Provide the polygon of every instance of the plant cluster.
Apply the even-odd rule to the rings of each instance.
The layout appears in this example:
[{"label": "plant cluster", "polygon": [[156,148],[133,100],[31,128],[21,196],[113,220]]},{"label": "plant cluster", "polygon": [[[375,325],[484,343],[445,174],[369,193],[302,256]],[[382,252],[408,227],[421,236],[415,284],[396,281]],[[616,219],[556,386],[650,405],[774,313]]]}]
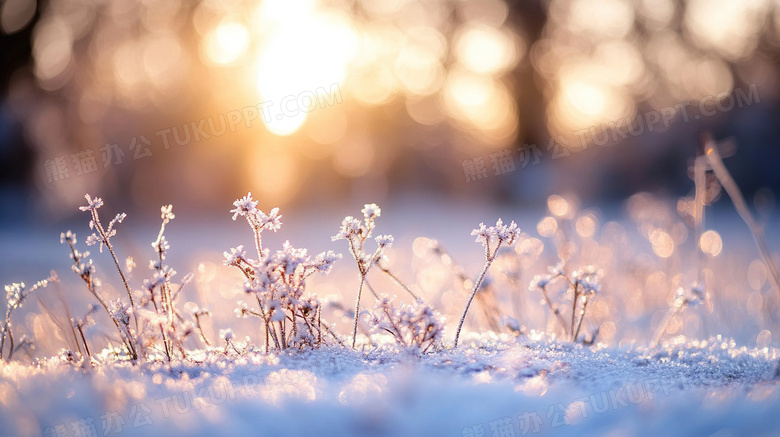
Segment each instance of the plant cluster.
[{"label": "plant cluster", "polygon": [[245,303],[240,303],[235,312],[237,316],[243,318],[251,316],[259,318],[263,322],[266,351],[291,348],[318,347],[329,338],[341,343],[339,338],[322,318],[322,306],[316,295],[306,295],[307,278],[316,273],[329,274],[333,263],[342,257],[330,250],[311,257],[305,248],[295,248],[287,240],[280,249],[273,253],[267,248],[263,247],[262,232],[268,230],[275,232],[281,228],[281,215],[276,207],[268,215],[259,209],[250,194],[234,202],[233,220],[240,216],[245,218],[253,232],[257,259],[249,258],[242,245],[224,252],[225,264],[239,269],[245,277],[244,292],[253,297],[258,306],[251,308]]}]

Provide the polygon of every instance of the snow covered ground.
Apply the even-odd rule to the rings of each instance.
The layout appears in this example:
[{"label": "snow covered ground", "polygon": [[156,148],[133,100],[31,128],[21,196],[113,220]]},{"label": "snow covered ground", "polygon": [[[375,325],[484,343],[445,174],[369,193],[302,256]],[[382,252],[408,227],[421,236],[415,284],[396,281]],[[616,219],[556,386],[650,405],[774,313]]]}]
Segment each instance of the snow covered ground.
[{"label": "snow covered ground", "polygon": [[584,435],[634,436],[679,435],[777,435],[780,410],[779,349],[738,347],[733,341],[717,337],[704,341],[689,341],[678,337],[658,348],[581,346],[533,333],[526,337],[469,335],[458,350],[444,350],[418,357],[387,344],[361,351],[332,348],[273,356],[251,353],[241,357],[214,350],[169,368],[161,363],[134,366],[103,364],[88,370],[52,358],[37,368],[15,363],[0,368],[0,436],[161,436],[180,435],[203,436],[229,435],[278,436],[461,436]]}]

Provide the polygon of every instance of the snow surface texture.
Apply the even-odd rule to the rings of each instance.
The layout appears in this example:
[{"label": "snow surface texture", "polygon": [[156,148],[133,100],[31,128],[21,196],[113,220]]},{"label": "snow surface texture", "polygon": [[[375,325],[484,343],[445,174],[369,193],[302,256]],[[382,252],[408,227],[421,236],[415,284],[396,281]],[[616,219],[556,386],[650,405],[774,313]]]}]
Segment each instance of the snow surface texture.
[{"label": "snow surface texture", "polygon": [[201,436],[446,436],[599,435],[624,436],[689,435],[780,435],[780,386],[777,374],[780,350],[774,348],[752,349],[737,346],[732,340],[715,337],[705,341],[691,341],[678,337],[656,348],[632,347],[614,348],[576,345],[533,332],[527,337],[465,335],[460,347],[419,356],[386,343],[360,352],[337,347],[274,356],[251,352],[238,356],[215,348],[171,369],[165,364],[143,364],[137,367],[106,362],[87,370],[56,358],[43,361],[37,367],[14,363],[0,366],[0,436],[167,436],[178,435]]}]

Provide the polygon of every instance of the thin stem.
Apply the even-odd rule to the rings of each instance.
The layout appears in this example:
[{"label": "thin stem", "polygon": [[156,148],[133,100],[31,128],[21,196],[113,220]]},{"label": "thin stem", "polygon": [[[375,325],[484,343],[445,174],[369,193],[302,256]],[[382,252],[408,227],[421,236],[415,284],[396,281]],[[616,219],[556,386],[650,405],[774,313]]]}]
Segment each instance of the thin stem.
[{"label": "thin stem", "polygon": [[367,287],[374,297],[375,299],[379,300],[379,296],[370,284],[366,278],[365,283],[366,287]]},{"label": "thin stem", "polygon": [[415,300],[419,300],[419,297],[406,285],[388,269],[382,265],[379,261],[377,264],[379,268],[391,278],[396,284],[402,288],[412,296]]},{"label": "thin stem", "polygon": [[0,361],[4,360],[3,359],[3,352],[6,338],[9,331],[10,323],[10,318],[11,310],[10,306],[6,309],[6,313],[3,324],[2,330],[0,330]]},{"label": "thin stem", "polygon": [[555,315],[565,334],[568,335],[569,333],[566,323],[561,314],[558,308],[554,307],[550,299],[545,286],[541,288],[542,292],[545,300],[552,313]]},{"label": "thin stem", "polygon": [[659,325],[655,332],[651,343],[651,347],[656,347],[659,343],[662,336],[666,328],[672,317],[676,315],[681,309],[683,307],[674,307],[669,309],[664,317],[659,324]]},{"label": "thin stem", "polygon": [[[169,363],[172,361],[171,353],[171,349],[169,347],[168,341],[167,337],[165,333],[165,329],[162,323],[158,324],[161,334],[167,359]],[[153,294],[151,299],[153,304],[155,308],[155,312],[159,315],[159,311],[158,306],[155,300]],[[164,292],[161,289],[161,300],[163,299],[162,296]],[[150,293],[154,293],[151,290]]]},{"label": "thin stem", "polygon": [[359,322],[360,300],[364,283],[366,282],[367,276],[371,268],[376,262],[380,253],[381,247],[378,247],[372,256],[368,266],[363,267],[354,250],[354,247],[350,239],[350,250],[352,251],[357,263],[360,274],[360,283],[356,298],[355,307],[355,311],[353,329],[353,335],[352,348],[355,349],[357,332]]},{"label": "thin stem", "polygon": [[486,261],[484,266],[473,287],[470,295],[465,307],[459,323],[454,342],[454,347],[457,349],[460,333],[470,306],[485,277],[488,270],[495,258],[503,241],[499,239],[498,244],[493,254],[490,254],[489,249],[489,244],[486,242]]},{"label": "thin stem", "polygon": [[261,229],[255,224],[253,224],[251,220],[249,214],[246,217],[247,222],[253,230],[254,234],[255,245],[258,255],[258,262],[262,257],[262,248]]},{"label": "thin stem", "polygon": [[211,347],[212,345],[205,335],[203,331],[202,325],[200,320],[200,316],[197,312],[194,315],[196,323],[196,329],[197,329],[201,339],[206,345],[207,346]]},{"label": "thin stem", "polygon": [[704,254],[700,247],[699,241],[703,231],[705,216],[706,186],[706,157],[698,156],[694,162],[694,176],[695,192],[694,219],[695,245],[696,279],[697,283],[701,284],[701,274],[704,264],[702,258]]},{"label": "thin stem", "polygon": [[354,349],[356,345],[356,340],[359,318],[360,304],[360,300],[363,287],[365,280],[365,275],[361,273],[360,276],[360,283],[357,294],[355,304],[355,312],[353,328],[353,335],[352,348]]},{"label": "thin stem", "polygon": [[13,333],[11,328],[10,319],[6,330],[7,331],[7,335],[9,340],[9,348],[8,361],[10,362],[12,359],[14,352],[15,347],[14,346],[14,340]]},{"label": "thin stem", "polygon": [[257,300],[261,315],[264,321],[267,331],[270,330],[272,338],[274,342],[277,349],[281,349],[278,337],[274,327],[270,321],[270,314],[266,314],[262,304],[261,300],[257,294],[254,294]]},{"label": "thin stem", "polygon": [[705,134],[703,139],[706,156],[716,176],[730,197],[738,213],[751,231],[754,241],[758,248],[765,266],[769,273],[769,277],[776,292],[780,297],[780,277],[777,270],[765,241],[761,227],[757,224],[744,199],[740,190],[723,163],[714,142],[709,134]]},{"label": "thin stem", "polygon": [[78,330],[85,347],[85,350],[88,358],[91,362],[91,354],[89,350],[87,342],[81,325],[78,325]]},{"label": "thin stem", "polygon": [[322,326],[326,332],[332,336],[339,344],[339,345],[343,347],[345,346],[344,342],[338,335],[338,334],[333,331],[327,323],[327,322],[323,323],[322,322]]},{"label": "thin stem", "polygon": [[111,243],[101,223],[96,209],[92,209],[91,211],[96,229],[100,235],[102,242],[108,249],[114,261],[130,301],[131,306],[133,309],[133,315],[137,331],[138,327],[138,321],[135,309],[136,308],[133,296],[124,273]]},{"label": "thin stem", "polygon": [[586,297],[581,308],[580,315],[579,322],[578,322],[576,331],[575,331],[573,336],[572,339],[573,342],[576,342],[579,333],[583,322],[586,311],[586,309],[588,302],[587,295]]},{"label": "thin stem", "polygon": [[318,338],[318,345],[319,347],[322,343],[322,327],[321,314],[322,310],[321,306],[318,305],[317,310],[317,318]]},{"label": "thin stem", "polygon": [[573,292],[572,312],[571,317],[571,328],[570,332],[574,333],[575,325],[576,309],[578,298],[578,283],[575,282]]}]

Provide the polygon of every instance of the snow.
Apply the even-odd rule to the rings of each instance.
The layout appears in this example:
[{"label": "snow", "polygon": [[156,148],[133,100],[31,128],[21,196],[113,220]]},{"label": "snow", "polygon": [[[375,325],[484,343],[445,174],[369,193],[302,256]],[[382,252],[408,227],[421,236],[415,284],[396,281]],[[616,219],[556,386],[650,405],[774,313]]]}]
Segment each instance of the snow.
[{"label": "snow", "polygon": [[185,363],[146,363],[135,367],[113,362],[105,356],[91,369],[52,358],[31,366],[15,362],[0,367],[0,436],[52,435],[193,436],[234,435],[289,436],[318,435],[452,436],[577,435],[776,435],[780,400],[780,387],[777,376],[780,349],[739,347],[733,340],[717,337],[699,341],[676,337],[656,348],[632,347],[581,346],[533,332],[524,337],[467,334],[458,349],[445,349],[420,356],[388,342],[358,351],[331,345],[317,350],[268,355],[252,351],[241,354],[218,348],[193,354]]}]

